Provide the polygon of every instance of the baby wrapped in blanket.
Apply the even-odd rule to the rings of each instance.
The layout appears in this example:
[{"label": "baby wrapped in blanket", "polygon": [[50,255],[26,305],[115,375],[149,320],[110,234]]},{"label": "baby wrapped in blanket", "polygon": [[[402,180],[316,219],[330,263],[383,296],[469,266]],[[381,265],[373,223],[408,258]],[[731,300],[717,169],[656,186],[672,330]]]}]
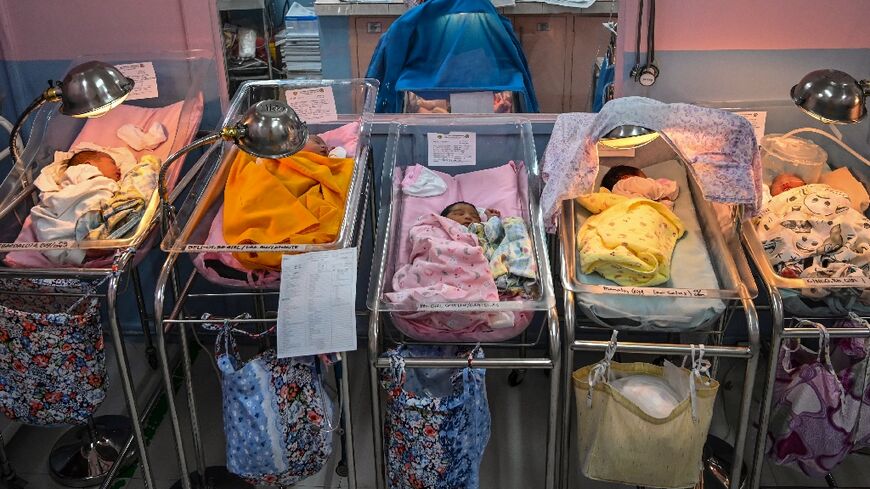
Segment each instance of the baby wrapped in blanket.
[{"label": "baby wrapped in blanket", "polygon": [[[226,243],[234,245],[245,244],[312,244],[333,242],[337,238],[344,215],[345,205],[354,167],[353,158],[329,157],[328,153],[336,154],[336,147],[330,151],[319,137],[312,136],[302,151],[282,159],[258,158],[239,151],[233,163],[224,189],[224,208],[223,233]],[[280,269],[282,253],[245,252],[232,254],[240,263],[250,269]]]},{"label": "baby wrapped in blanket", "polygon": [[[849,196],[844,192],[824,184],[801,185],[802,181],[781,188],[772,187],[773,194],[757,221],[757,230],[765,251],[775,271],[783,277],[870,278],[870,220],[853,208]],[[829,302],[836,302],[849,308],[862,304],[864,310],[870,309],[870,288],[813,288],[800,291],[804,296]]]},{"label": "baby wrapped in blanket", "polygon": [[[138,163],[130,151],[125,148],[106,148],[88,143],[80,143],[68,152],[56,152],[52,163],[43,168],[34,183],[39,192],[39,203],[31,208],[30,215],[35,237],[40,242],[67,240],[113,239],[126,237],[135,229],[156,185],[160,162],[155,156],[145,155]],[[84,262],[87,250],[70,249],[44,252],[45,256],[56,263],[78,265]]]}]

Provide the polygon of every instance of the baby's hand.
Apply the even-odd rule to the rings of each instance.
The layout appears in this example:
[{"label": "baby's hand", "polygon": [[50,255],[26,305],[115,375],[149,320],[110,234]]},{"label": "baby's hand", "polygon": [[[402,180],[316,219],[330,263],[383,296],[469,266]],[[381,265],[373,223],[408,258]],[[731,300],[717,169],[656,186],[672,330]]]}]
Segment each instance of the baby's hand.
[{"label": "baby's hand", "polygon": [[497,209],[487,208],[485,211],[485,216],[489,219],[493,217],[500,217],[501,215],[499,211]]}]

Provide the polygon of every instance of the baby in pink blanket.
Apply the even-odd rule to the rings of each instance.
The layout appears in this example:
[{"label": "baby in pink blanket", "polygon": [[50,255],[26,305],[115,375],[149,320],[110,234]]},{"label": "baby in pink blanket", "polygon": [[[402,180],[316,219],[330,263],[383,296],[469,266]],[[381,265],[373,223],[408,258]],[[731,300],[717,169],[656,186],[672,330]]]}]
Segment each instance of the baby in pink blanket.
[{"label": "baby in pink blanket", "polygon": [[657,179],[647,178],[643,171],[637,168],[625,165],[620,165],[611,168],[605,175],[602,181],[601,187],[606,188],[616,194],[632,198],[639,197],[646,198],[663,204],[672,209],[675,201],[679,194],[679,189],[675,181],[664,178]]}]

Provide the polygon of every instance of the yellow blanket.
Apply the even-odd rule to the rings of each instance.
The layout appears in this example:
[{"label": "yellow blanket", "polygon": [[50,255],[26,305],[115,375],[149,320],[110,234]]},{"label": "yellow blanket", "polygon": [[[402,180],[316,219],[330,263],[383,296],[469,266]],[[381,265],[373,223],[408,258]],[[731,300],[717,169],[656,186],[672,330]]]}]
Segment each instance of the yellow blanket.
[{"label": "yellow blanket", "polygon": [[[279,160],[254,157],[240,151],[234,161],[225,187],[223,231],[225,241],[229,244],[311,244],[332,242],[337,238],[343,218],[347,194],[353,170],[353,158],[330,158],[306,151]],[[281,253],[252,253],[234,253],[235,258],[246,267],[253,269],[280,269]]]},{"label": "yellow blanket", "polygon": [[578,232],[578,242],[581,268],[584,273],[598,272],[602,276],[623,286],[649,286],[658,285],[669,280],[672,254],[677,240],[685,233],[684,225],[678,217],[663,204],[644,198],[629,198],[604,191],[583,196],[578,199],[579,203],[595,215],[589,217]]}]

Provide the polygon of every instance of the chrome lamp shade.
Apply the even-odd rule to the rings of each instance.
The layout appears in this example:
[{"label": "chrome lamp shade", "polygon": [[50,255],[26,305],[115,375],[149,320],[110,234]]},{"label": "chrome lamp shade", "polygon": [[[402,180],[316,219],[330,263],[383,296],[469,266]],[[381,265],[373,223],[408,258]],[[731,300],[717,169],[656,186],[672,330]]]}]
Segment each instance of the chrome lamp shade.
[{"label": "chrome lamp shade", "polygon": [[856,123],[862,120],[867,114],[866,102],[865,98],[870,94],[870,82],[865,80],[860,82],[848,74],[841,71],[830,69],[824,69],[811,72],[804,76],[799,83],[791,88],[791,97],[795,104],[813,117],[825,123],[846,124]]}]

